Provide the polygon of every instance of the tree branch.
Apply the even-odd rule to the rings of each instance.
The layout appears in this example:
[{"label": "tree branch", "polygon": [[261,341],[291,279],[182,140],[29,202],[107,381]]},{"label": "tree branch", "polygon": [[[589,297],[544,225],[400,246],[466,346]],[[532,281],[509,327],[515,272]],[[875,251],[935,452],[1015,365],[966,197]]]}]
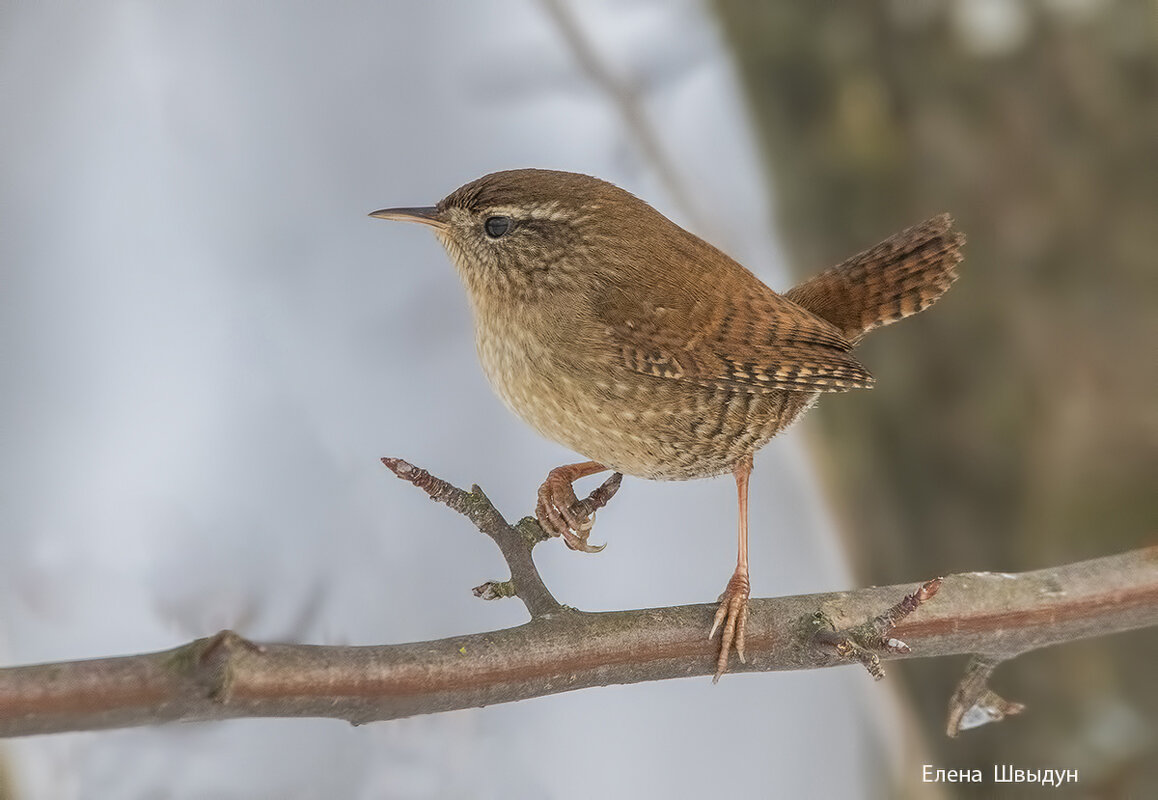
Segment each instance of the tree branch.
[{"label": "tree branch", "polygon": [[381,458],[382,463],[399,477],[410,482],[427,493],[431,498],[466,516],[482,532],[491,538],[499,548],[511,571],[511,579],[503,584],[489,582],[474,589],[476,596],[488,599],[517,595],[523,602],[533,619],[560,610],[561,606],[544,584],[531,556],[533,545],[548,538],[533,518],[525,518],[512,527],[493,506],[480,487],[474,484],[468,493],[403,460],[395,458]]},{"label": "tree branch", "polygon": [[987,684],[990,675],[1004,659],[983,655],[976,655],[971,660],[950,701],[947,728],[948,737],[956,737],[960,731],[1000,720],[1007,716],[1021,713],[1025,708],[1022,704],[1006,701],[990,689]]},{"label": "tree branch", "polygon": [[586,35],[572,10],[562,0],[541,0],[543,7],[556,26],[564,42],[575,58],[580,69],[608,98],[644,157],[658,176],[675,204],[687,218],[693,228],[705,229],[706,221],[679,173],[674,161],[665,150],[658,131],[648,118],[640,94],[629,80],[619,78],[608,63],[599,56],[594,45]]},{"label": "tree branch", "polygon": [[[468,494],[400,460],[387,459],[392,471],[468,517],[497,542],[512,571],[511,583],[532,613],[532,621],[515,628],[410,644],[359,647],[253,644],[228,630],[166,652],[0,669],[0,736],[122,727],[173,721],[260,717],[330,717],[361,723],[525,699],[587,687],[714,674],[717,645],[705,636],[715,609],[712,604],[589,614],[562,606],[547,592],[529,555],[542,533],[531,518],[509,526],[477,487]],[[981,668],[971,670],[968,690],[954,697],[968,723],[993,704],[984,683],[995,664],[1023,652],[1058,643],[1158,624],[1158,546],[1080,563],[1020,574],[966,573],[912,587],[898,586],[751,601],[747,641],[748,663],[734,665],[735,672],[815,668],[865,660],[865,651],[882,660],[970,653],[981,655]]]}]

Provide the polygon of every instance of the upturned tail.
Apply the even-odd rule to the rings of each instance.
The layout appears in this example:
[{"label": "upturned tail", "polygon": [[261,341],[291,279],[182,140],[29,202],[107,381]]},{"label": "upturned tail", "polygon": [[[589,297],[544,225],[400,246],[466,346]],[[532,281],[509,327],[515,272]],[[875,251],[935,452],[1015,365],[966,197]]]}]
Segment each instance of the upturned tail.
[{"label": "upturned tail", "polygon": [[785,293],[786,298],[836,326],[847,340],[854,343],[868,331],[918,313],[933,304],[957,278],[956,265],[963,259],[960,250],[965,241],[964,235],[952,229],[953,223],[948,214],[942,214],[898,233],[869,249],[828,270]]}]

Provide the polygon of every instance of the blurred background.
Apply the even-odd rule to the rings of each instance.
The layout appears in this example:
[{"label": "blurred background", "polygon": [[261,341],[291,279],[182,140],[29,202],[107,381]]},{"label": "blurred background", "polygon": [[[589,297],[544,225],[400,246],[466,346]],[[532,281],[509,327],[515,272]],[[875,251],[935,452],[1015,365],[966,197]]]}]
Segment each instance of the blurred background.
[{"label": "blurred background", "polygon": [[[1021,571],[1130,549],[1158,541],[1158,30],[1158,4],[1093,0],[764,4],[718,1],[714,5],[745,87],[769,185],[778,199],[774,221],[797,278],[858,248],[863,241],[944,208],[968,235],[961,278],[945,301],[920,319],[864,340],[863,362],[888,374],[870,394],[826,398],[810,421],[810,440],[858,578],[880,585],[958,570]],[[1029,704],[1026,717],[948,741],[935,710],[950,693],[962,664],[912,662],[895,668],[938,762],[977,766],[999,762],[1042,764],[1057,760],[1081,769],[1084,791],[1106,796],[1158,796],[1158,700],[1152,660],[1158,637],[1152,630],[1033,654],[1001,667],[992,682],[999,693]]]},{"label": "blurred background", "polygon": [[[496,169],[533,166],[593,173],[623,186],[730,253],[778,290],[933,214],[949,210],[969,237],[961,280],[932,311],[867,338],[859,355],[878,378],[875,390],[834,396],[759,454],[752,484],[752,592],[765,596],[918,580],[960,570],[1022,571],[1126,550],[1156,541],[1158,453],[1158,6],[1146,1],[901,0],[855,4],[520,0],[481,3],[157,4],[112,0],[82,5],[0,5],[0,363],[0,665],[160,650],[228,626],[256,640],[365,644],[422,640],[519,624],[527,617],[517,602],[478,602],[469,587],[506,574],[496,548],[466,522],[383,471],[378,456],[402,456],[461,486],[477,481],[509,518],[529,513],[542,476],[574,455],[537,437],[492,397],[474,357],[468,306],[449,262],[429,233],[364,217],[381,206],[430,204],[464,182]],[[1036,652],[998,668],[993,688],[1030,708],[1023,716],[945,739],[945,708],[965,658],[895,664],[880,685],[856,668],[594,689],[521,703],[354,728],[331,720],[253,720],[23,739],[0,743],[0,798],[135,798],[753,796],[939,797],[945,788],[920,783],[922,764],[992,773],[993,764],[1081,770],[1080,796],[1143,797],[1158,794],[1158,694],[1153,681],[1154,630]],[[727,479],[669,484],[628,480],[593,532],[608,550],[587,557],[550,542],[535,555],[559,600],[590,611],[713,601],[734,565],[734,488]]]}]

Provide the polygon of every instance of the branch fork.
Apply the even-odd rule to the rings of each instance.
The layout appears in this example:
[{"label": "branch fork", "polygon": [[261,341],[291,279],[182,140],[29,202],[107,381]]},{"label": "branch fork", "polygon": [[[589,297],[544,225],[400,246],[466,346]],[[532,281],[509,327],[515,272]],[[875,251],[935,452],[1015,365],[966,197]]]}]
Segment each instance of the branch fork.
[{"label": "branch fork", "polygon": [[884,612],[858,626],[838,631],[831,619],[820,610],[813,616],[813,625],[817,628],[812,638],[814,643],[821,648],[834,652],[838,660],[860,662],[875,680],[882,680],[885,675],[878,652],[884,652],[896,655],[909,655],[912,651],[906,643],[889,635],[899,624],[922,604],[936,595],[944,579],[939,577],[925,582]]},{"label": "branch fork", "polygon": [[382,463],[396,475],[426,492],[432,499],[467,517],[483,533],[490,537],[499,548],[510,569],[510,578],[504,581],[489,581],[473,589],[476,596],[487,600],[516,596],[523,602],[533,619],[560,611],[563,607],[553,596],[544,584],[531,555],[534,546],[549,537],[532,517],[523,518],[513,527],[494,507],[479,486],[473,485],[469,493],[400,458],[381,458]]}]

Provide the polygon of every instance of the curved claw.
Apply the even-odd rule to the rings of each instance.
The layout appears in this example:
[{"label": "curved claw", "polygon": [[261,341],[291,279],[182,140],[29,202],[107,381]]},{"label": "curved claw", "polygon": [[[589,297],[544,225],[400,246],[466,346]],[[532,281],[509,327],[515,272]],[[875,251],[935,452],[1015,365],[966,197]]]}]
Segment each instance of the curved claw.
[{"label": "curved claw", "polygon": [[598,545],[590,545],[587,541],[587,532],[579,535],[569,532],[561,535],[565,543],[569,549],[590,553],[597,553],[602,551],[606,547],[606,543]]},{"label": "curved claw", "polygon": [[574,509],[578,503],[568,507],[551,507],[562,524],[556,529],[556,535],[559,535],[570,549],[590,553],[599,552],[605,548],[606,544],[598,545],[588,545],[588,538],[594,523],[594,512],[581,516],[575,513]]},{"label": "curved claw", "polygon": [[749,612],[748,605],[750,590],[747,572],[736,570],[719,599],[719,604],[708,639],[712,639],[722,625],[721,642],[716,671],[712,683],[716,683],[727,670],[728,658],[733,645],[742,664],[746,662],[744,650],[746,624]]},{"label": "curved claw", "polygon": [[590,553],[600,552],[606,545],[590,545],[587,540],[594,525],[595,511],[606,503],[619,487],[623,475],[615,473],[588,497],[581,501],[575,495],[570,476],[566,472],[552,471],[538,490],[536,517],[548,535],[561,537],[570,549]]}]

